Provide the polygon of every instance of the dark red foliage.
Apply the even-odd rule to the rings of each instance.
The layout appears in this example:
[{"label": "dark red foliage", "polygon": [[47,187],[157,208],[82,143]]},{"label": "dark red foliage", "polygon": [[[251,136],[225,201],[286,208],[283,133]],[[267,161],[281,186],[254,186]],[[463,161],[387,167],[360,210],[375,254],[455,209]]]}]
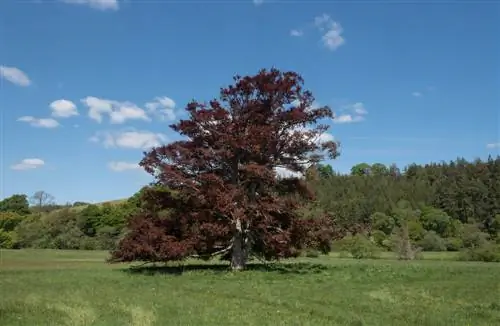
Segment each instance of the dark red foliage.
[{"label": "dark red foliage", "polygon": [[307,168],[327,156],[333,158],[337,156],[337,144],[333,142],[318,142],[319,137],[329,126],[319,124],[321,119],[331,119],[333,115],[330,107],[313,107],[313,94],[302,89],[303,80],[297,73],[262,69],[256,76],[234,77],[235,83],[221,90],[220,97],[205,104],[191,101],[186,108],[189,118],[170,127],[186,138],[148,151],[140,164],[147,172],[155,176],[157,186],[143,192],[145,212],[132,220],[129,226],[130,231],[119,244],[118,249],[111,254],[114,261],[160,261],[179,260],[190,256],[207,257],[215,253],[234,252],[235,241],[240,241],[244,249],[267,259],[295,256],[304,246],[314,246],[328,252],[334,229],[330,219],[300,220],[296,212],[301,202],[296,197],[312,198],[313,194],[308,188],[305,180],[297,178],[277,178],[276,167],[304,174]]}]

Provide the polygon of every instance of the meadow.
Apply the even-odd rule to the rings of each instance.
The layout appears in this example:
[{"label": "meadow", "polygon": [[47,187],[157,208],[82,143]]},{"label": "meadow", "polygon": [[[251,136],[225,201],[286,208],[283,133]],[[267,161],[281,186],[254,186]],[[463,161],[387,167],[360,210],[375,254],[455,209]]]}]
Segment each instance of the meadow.
[{"label": "meadow", "polygon": [[453,261],[452,253],[424,253],[424,259],[410,262],[398,261],[388,253],[380,260],[358,260],[338,257],[334,254],[317,258],[302,258],[271,265],[251,264],[248,271],[238,273],[228,272],[226,266],[218,262],[202,263],[195,261],[153,268],[131,269],[126,265],[109,265],[104,262],[108,252],[102,251],[24,250],[1,250],[0,265],[0,325],[9,326],[103,325],[107,326],[120,325],[146,326],[157,325],[383,325],[475,325],[500,325],[500,263],[463,262]]}]

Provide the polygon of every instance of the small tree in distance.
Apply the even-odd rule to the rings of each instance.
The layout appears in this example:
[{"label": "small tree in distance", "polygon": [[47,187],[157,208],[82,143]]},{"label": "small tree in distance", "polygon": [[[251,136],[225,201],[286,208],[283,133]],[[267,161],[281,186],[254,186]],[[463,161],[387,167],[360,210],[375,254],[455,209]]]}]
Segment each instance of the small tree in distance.
[{"label": "small tree in distance", "polygon": [[250,254],[269,260],[295,256],[305,247],[313,247],[327,253],[335,230],[331,218],[301,219],[297,212],[302,197],[311,197],[312,193],[303,179],[297,177],[279,178],[275,169],[282,168],[300,174],[327,156],[334,159],[337,155],[337,142],[321,141],[329,126],[320,124],[320,120],[334,118],[330,107],[314,107],[312,93],[303,89],[303,78],[295,72],[282,72],[274,68],[270,70],[262,70],[254,76],[234,77],[234,84],[222,89],[219,98],[204,104],[193,101],[186,108],[189,118],[169,127],[187,139],[157,147],[146,153],[140,165],[156,179],[155,186],[142,191],[143,212],[130,220],[129,231],[112,253],[111,262],[150,261],[171,261],[194,257],[207,259],[216,255],[229,255],[233,271],[244,269]]}]

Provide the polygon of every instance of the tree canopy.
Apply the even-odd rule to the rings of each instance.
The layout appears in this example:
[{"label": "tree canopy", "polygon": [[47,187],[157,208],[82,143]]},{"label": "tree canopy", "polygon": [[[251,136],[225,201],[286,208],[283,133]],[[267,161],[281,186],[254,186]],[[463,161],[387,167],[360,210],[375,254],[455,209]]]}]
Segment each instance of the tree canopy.
[{"label": "tree canopy", "polygon": [[[112,254],[112,261],[162,261],[179,260],[189,257],[208,258],[217,254],[230,253],[232,269],[243,269],[250,254],[267,259],[275,259],[297,255],[306,243],[327,252],[334,231],[331,218],[300,219],[297,210],[301,202],[300,198],[309,198],[313,195],[304,179],[297,177],[278,177],[277,169],[284,169],[302,176],[308,168],[326,158],[335,158],[338,154],[336,142],[323,140],[322,136],[328,129],[328,125],[321,123],[323,119],[333,119],[333,113],[329,107],[313,107],[313,93],[303,89],[303,78],[295,72],[282,72],[274,68],[260,71],[255,76],[235,76],[233,85],[221,89],[219,98],[208,103],[190,102],[186,108],[188,118],[170,127],[186,139],[154,148],[146,154],[140,165],[156,178],[156,187],[144,191],[143,196],[146,208],[129,223],[130,230]],[[167,209],[168,215],[159,214]]]}]

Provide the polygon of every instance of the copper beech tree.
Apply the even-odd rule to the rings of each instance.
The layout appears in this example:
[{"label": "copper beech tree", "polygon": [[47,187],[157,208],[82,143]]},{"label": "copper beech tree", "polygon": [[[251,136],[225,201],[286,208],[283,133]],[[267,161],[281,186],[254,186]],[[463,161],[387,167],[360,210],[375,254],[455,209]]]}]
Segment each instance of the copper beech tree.
[{"label": "copper beech tree", "polygon": [[337,155],[337,144],[332,141],[321,141],[329,126],[320,124],[322,119],[331,119],[334,115],[329,107],[314,107],[312,93],[304,90],[302,77],[294,72],[282,72],[274,68],[260,71],[254,76],[234,77],[234,84],[222,89],[219,97],[206,104],[192,102],[187,105],[188,118],[170,126],[185,139],[151,149],[139,164],[156,179],[155,184],[143,191],[144,210],[129,221],[129,231],[119,243],[111,258],[115,262],[145,261],[152,262],[168,262],[193,257],[205,259],[218,255],[228,256],[233,270],[244,269],[250,254],[268,260],[296,256],[303,249],[313,247],[328,253],[335,230],[330,218],[301,219],[296,210],[304,197],[309,198],[313,195],[302,177],[278,177],[277,169],[285,169],[300,175],[326,156],[334,159]]}]

